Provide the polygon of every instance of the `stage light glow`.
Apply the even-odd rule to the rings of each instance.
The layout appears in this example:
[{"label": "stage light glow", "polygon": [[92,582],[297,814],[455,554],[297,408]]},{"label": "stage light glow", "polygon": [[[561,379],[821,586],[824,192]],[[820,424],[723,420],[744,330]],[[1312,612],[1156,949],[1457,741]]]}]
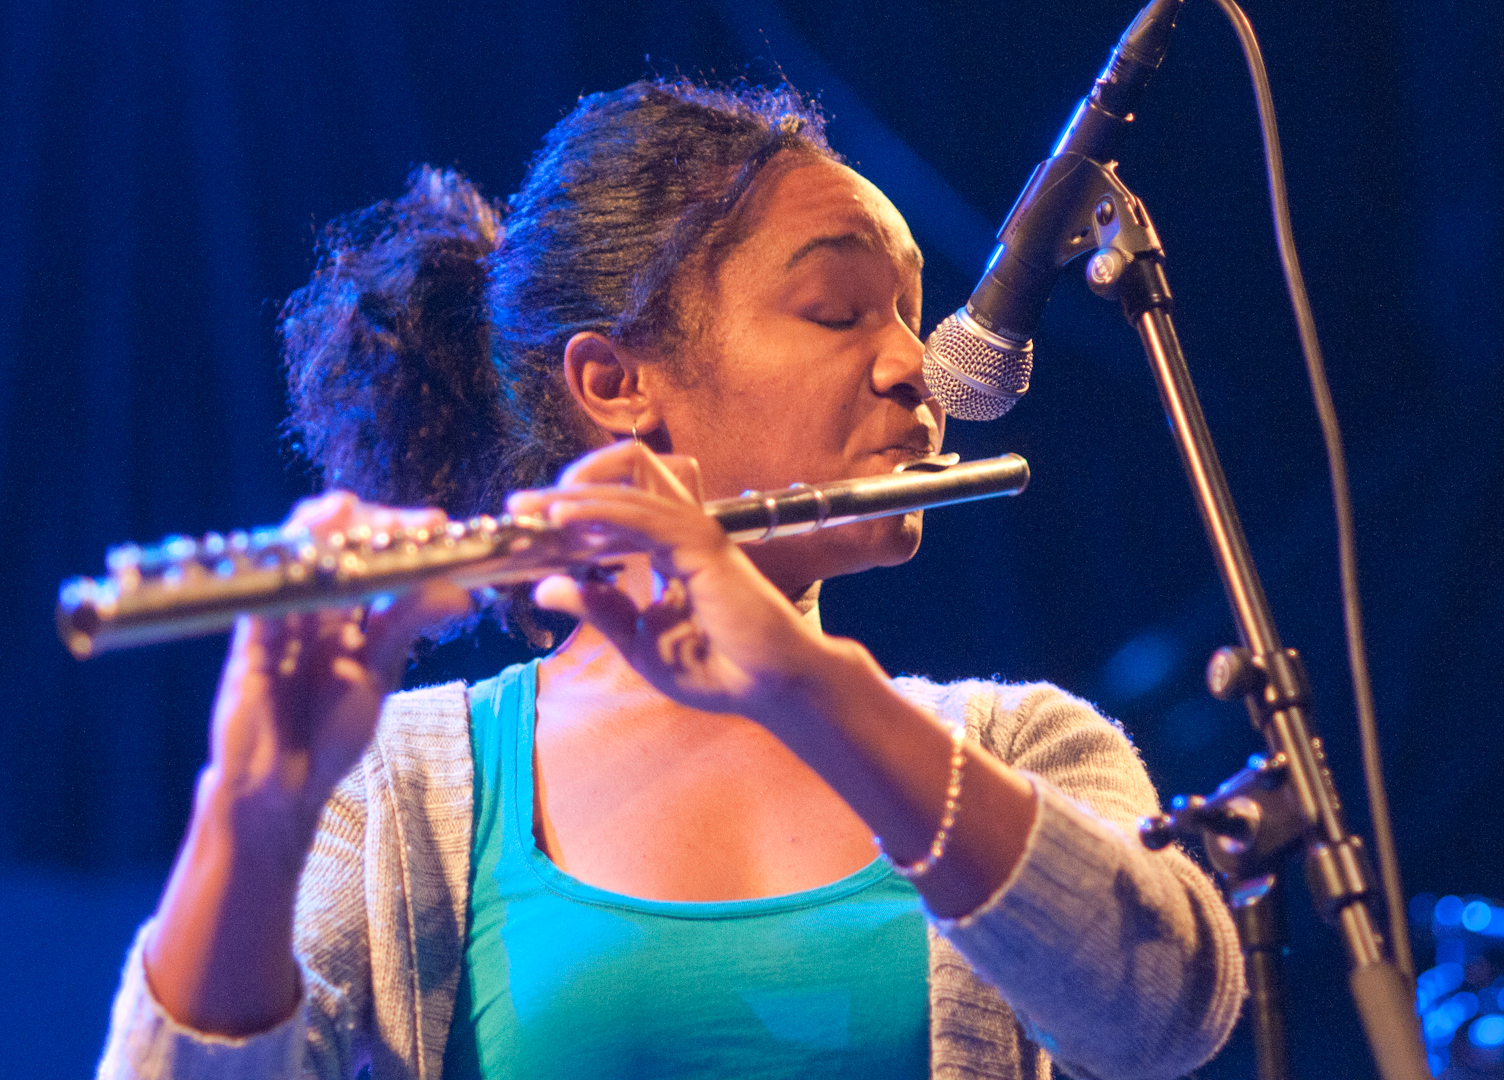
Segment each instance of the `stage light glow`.
[{"label": "stage light glow", "polygon": [[1455,926],[1460,923],[1464,906],[1462,901],[1454,895],[1443,896],[1437,903],[1433,916],[1436,923],[1441,926]]},{"label": "stage light glow", "polygon": [[1481,1049],[1494,1049],[1504,1046],[1504,1016],[1496,1013],[1480,1017],[1469,1027],[1468,1038],[1473,1045]]},{"label": "stage light glow", "polygon": [[1453,962],[1440,964],[1420,974],[1417,979],[1417,1007],[1419,1012],[1423,1013],[1429,1010],[1436,1002],[1461,986],[1464,980],[1465,973],[1461,964]]},{"label": "stage light glow", "polygon": [[1472,992],[1464,991],[1453,996],[1425,1014],[1421,1019],[1426,1042],[1431,1045],[1446,1044],[1450,1042],[1459,1028],[1478,1012],[1478,999]]},{"label": "stage light glow", "polygon": [[1492,910],[1488,904],[1482,901],[1474,901],[1467,904],[1463,909],[1460,920],[1463,927],[1471,932],[1483,932],[1488,928],[1492,917]]},{"label": "stage light glow", "polygon": [[1118,700],[1133,700],[1146,694],[1162,684],[1173,672],[1180,656],[1181,646],[1173,637],[1161,631],[1150,630],[1141,633],[1122,646],[1106,664],[1103,672],[1107,693]]}]

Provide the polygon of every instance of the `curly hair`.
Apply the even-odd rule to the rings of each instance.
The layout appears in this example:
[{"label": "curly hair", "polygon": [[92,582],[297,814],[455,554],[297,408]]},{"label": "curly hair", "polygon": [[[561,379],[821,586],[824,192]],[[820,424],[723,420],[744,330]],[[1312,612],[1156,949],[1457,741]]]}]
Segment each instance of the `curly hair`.
[{"label": "curly hair", "polygon": [[417,169],[404,196],[334,220],[323,231],[312,278],[283,307],[280,326],[291,401],[287,431],[329,486],[344,487],[371,501],[440,507],[457,518],[496,509],[507,491],[549,483],[563,465],[588,450],[591,434],[565,386],[561,358],[572,335],[593,330],[627,345],[651,347],[681,380],[694,374],[674,349],[693,337],[704,319],[690,301],[748,227],[738,212],[752,183],[774,157],[785,152],[834,159],[819,108],[790,88],[721,87],[657,79],[586,97],[545,136],[517,192],[500,208],[453,170]]},{"label": "curly hair", "polygon": [[287,425],[301,452],[320,469],[326,486],[348,488],[363,498],[401,505],[436,505],[457,516],[476,512],[494,482],[502,430],[500,374],[487,360],[492,335],[485,313],[485,261],[502,236],[499,211],[457,174],[424,167],[410,177],[408,194],[332,221],[323,231],[314,278],[285,303],[280,322],[292,410]]}]

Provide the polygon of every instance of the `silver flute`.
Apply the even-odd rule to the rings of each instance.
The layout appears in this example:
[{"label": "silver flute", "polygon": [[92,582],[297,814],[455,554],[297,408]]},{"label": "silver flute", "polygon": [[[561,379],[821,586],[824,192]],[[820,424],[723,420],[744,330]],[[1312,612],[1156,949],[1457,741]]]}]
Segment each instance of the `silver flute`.
[{"label": "silver flute", "polygon": [[[56,618],[60,638],[79,660],[108,651],[224,631],[241,614],[274,615],[333,606],[353,606],[401,593],[430,578],[445,577],[471,590],[511,586],[563,572],[586,577],[635,550],[614,530],[589,524],[554,527],[537,518],[484,515],[430,529],[377,531],[365,526],[319,538],[275,526],[193,538],[174,535],[149,548],[126,543],[107,552],[105,578],[71,578],[60,586]],[[1010,454],[960,465],[955,455],[919,459],[889,474],[762,492],[707,502],[703,508],[736,543],[756,543],[870,519],[1022,492],[1030,477],[1026,460]]]}]

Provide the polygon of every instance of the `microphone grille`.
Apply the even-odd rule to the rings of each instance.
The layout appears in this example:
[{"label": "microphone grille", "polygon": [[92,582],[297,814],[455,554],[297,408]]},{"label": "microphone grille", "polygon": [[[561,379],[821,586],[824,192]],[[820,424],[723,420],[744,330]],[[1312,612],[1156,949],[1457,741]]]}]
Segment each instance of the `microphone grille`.
[{"label": "microphone grille", "polygon": [[923,373],[926,384],[948,416],[963,420],[994,420],[1005,414],[1028,388],[1032,367],[1032,342],[1017,344],[986,331],[967,316],[964,308],[941,321],[926,341],[923,362]]}]

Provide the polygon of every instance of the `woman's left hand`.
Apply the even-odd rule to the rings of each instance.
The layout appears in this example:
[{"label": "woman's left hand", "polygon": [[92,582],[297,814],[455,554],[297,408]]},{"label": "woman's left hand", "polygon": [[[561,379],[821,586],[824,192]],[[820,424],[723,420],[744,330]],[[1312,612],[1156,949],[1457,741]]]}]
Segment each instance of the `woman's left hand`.
[{"label": "woman's left hand", "polygon": [[639,443],[621,442],[588,455],[566,469],[557,487],[516,493],[507,501],[510,513],[539,516],[556,526],[589,525],[612,530],[619,546],[635,547],[649,556],[653,576],[651,594],[640,588],[636,597],[621,583],[556,575],[540,582],[534,594],[538,605],[589,621],[615,645],[633,668],[658,690],[686,706],[712,712],[735,712],[761,721],[780,714],[828,645],[702,509],[697,465],[692,458],[658,455]]}]

